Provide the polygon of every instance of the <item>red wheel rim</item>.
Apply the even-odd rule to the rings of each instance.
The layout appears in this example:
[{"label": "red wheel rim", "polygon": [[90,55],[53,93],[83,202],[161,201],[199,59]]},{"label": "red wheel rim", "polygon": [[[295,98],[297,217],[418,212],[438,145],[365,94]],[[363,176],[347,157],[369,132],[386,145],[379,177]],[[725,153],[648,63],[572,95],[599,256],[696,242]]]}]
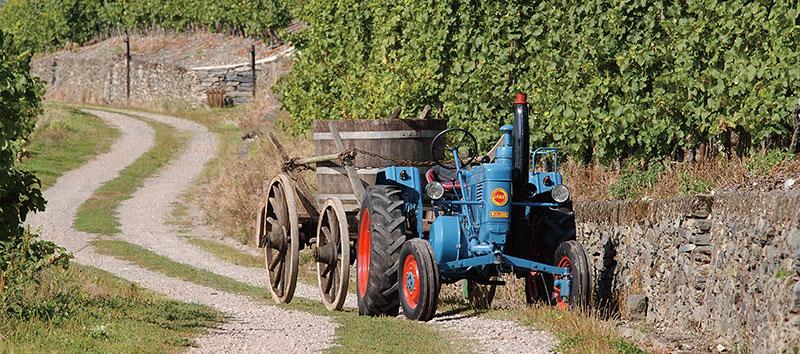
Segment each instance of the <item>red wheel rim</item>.
[{"label": "red wheel rim", "polygon": [[370,216],[368,209],[363,209],[359,227],[359,234],[357,250],[357,257],[358,291],[362,298],[366,295],[369,274],[370,254],[371,243]]},{"label": "red wheel rim", "polygon": [[420,290],[420,279],[418,265],[415,258],[411,253],[404,258],[403,271],[405,282],[403,289],[404,298],[406,299],[406,303],[411,309],[416,308],[419,300]]},{"label": "red wheel rim", "polygon": [[[560,287],[554,285],[553,289],[554,291],[553,296],[554,294],[555,304],[558,309],[565,310],[569,308],[568,304],[566,300],[560,296]],[[571,264],[570,258],[566,256],[562,256],[562,257],[559,261],[556,266],[560,268],[569,268]],[[553,276],[557,280],[561,278],[561,276]]]}]

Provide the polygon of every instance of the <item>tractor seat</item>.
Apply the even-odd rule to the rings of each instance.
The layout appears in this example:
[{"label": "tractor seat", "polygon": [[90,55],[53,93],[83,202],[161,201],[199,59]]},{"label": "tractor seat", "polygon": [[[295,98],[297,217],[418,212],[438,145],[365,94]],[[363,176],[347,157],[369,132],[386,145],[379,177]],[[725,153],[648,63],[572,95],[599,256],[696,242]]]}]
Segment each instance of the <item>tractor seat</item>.
[{"label": "tractor seat", "polygon": [[457,180],[456,172],[452,170],[436,165],[427,171],[425,175],[427,182],[440,182],[446,191],[453,191],[454,188],[460,188],[460,184]]}]

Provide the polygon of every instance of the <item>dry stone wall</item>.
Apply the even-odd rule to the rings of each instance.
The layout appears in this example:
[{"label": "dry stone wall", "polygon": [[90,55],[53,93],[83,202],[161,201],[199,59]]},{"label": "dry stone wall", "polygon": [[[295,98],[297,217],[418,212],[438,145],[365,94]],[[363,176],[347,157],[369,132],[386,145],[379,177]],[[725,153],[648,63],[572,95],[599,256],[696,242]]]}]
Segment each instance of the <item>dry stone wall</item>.
[{"label": "dry stone wall", "polygon": [[[206,104],[206,92],[210,90],[221,90],[225,92],[225,99],[227,103],[236,105],[246,103],[252,99],[254,86],[268,89],[290,66],[291,48],[284,48],[272,56],[256,61],[255,78],[249,63],[241,63],[229,65],[196,67],[186,68],[170,64],[150,62],[143,58],[132,58],[131,63],[130,100],[126,95],[126,69],[123,56],[99,58],[94,58],[67,51],[37,57],[32,63],[32,72],[48,85],[47,97],[60,100],[98,104],[125,104],[151,106],[167,104],[178,104],[197,106]],[[273,70],[281,70],[277,74]]]},{"label": "dry stone wall", "polygon": [[626,317],[641,317],[657,328],[685,331],[709,340],[708,344],[757,352],[797,351],[800,341],[800,192],[752,193],[732,192],[710,196],[699,196],[660,201],[593,202],[576,205],[579,239],[587,246],[593,273],[595,306],[621,312]]}]

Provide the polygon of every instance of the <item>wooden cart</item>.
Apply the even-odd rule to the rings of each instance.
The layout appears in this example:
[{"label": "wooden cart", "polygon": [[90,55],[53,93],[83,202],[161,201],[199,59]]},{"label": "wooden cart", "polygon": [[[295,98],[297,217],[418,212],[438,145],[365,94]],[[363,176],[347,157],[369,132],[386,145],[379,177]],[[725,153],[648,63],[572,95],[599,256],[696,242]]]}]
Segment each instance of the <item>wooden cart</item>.
[{"label": "wooden cart", "polygon": [[[373,184],[380,168],[392,164],[390,160],[423,161],[429,160],[431,139],[446,126],[446,120],[359,120],[315,121],[314,133],[315,156],[307,158],[291,158],[277,139],[270,132],[269,137],[280,157],[285,161],[284,172],[274,177],[269,183],[258,215],[255,236],[257,246],[264,248],[268,285],[273,298],[277,303],[288,303],[292,300],[297,281],[300,250],[309,249],[316,263],[318,283],[322,300],[328,310],[341,310],[347,295],[351,267],[354,262],[357,237],[357,217],[366,186]],[[303,180],[297,167],[315,165],[318,193],[312,194],[311,189]]]}]

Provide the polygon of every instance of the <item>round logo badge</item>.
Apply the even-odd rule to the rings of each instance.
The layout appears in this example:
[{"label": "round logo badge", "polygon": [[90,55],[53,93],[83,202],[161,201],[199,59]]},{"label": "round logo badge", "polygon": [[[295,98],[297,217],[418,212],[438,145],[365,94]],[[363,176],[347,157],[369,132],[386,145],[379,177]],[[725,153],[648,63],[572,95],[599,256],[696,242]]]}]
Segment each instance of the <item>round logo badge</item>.
[{"label": "round logo badge", "polygon": [[508,201],[508,194],[505,189],[501,188],[497,188],[493,190],[492,190],[490,198],[494,205],[499,206],[504,206]]}]

